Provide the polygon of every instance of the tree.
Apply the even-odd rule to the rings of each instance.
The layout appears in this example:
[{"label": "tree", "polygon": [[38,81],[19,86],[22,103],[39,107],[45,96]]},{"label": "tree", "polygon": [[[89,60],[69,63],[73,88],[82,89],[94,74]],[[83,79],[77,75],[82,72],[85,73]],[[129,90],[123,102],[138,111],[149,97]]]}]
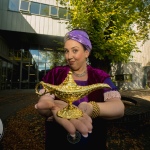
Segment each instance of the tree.
[{"label": "tree", "polygon": [[110,63],[124,62],[128,62],[131,55],[129,54],[133,51],[140,52],[137,46],[136,42],[143,40],[144,43],[148,38],[148,34],[150,30],[150,0],[58,0],[60,4],[65,6],[68,10],[71,16],[71,20],[69,20],[68,25],[68,29],[76,28],[85,29],[88,33],[92,42],[93,49],[90,58],[91,65],[98,67],[102,67],[105,63],[105,71],[109,71],[110,67]]}]

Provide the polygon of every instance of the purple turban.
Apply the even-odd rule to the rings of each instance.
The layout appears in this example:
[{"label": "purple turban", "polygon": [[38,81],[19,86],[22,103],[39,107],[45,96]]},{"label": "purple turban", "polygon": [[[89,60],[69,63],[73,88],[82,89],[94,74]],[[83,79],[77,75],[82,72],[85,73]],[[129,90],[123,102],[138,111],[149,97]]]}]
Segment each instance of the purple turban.
[{"label": "purple turban", "polygon": [[88,35],[85,31],[76,29],[77,30],[73,30],[67,33],[64,38],[64,42],[65,42],[70,39],[74,40],[84,45],[89,52],[93,49],[92,48],[91,42]]}]

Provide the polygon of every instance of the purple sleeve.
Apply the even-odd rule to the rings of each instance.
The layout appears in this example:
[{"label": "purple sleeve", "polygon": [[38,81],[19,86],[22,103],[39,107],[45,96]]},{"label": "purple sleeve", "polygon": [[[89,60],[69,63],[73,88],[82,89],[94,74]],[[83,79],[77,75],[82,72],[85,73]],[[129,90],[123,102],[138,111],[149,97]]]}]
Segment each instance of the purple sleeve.
[{"label": "purple sleeve", "polygon": [[110,89],[104,89],[104,92],[111,91],[118,91],[118,89],[115,85],[110,78],[106,78],[103,83],[109,84],[108,85],[112,88]]}]

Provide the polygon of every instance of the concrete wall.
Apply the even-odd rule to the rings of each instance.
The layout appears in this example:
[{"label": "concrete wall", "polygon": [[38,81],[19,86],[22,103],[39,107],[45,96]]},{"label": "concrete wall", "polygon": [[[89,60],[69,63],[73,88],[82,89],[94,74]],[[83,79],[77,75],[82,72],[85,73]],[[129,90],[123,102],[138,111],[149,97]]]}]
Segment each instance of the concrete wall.
[{"label": "concrete wall", "polygon": [[[137,43],[137,45],[141,51],[142,52],[135,53],[137,52],[132,52],[131,54],[133,57],[132,62],[136,62],[141,63],[142,66],[145,67],[143,66],[148,66],[149,65],[150,67],[150,40],[148,40],[143,44],[142,45],[142,41]],[[149,36],[150,38],[150,35]]]},{"label": "concrete wall", "polygon": [[148,76],[147,74],[149,70],[150,72],[150,40],[147,40],[143,45],[142,42],[138,42],[137,45],[139,48],[141,52],[132,52],[131,54],[133,57],[131,61],[127,63],[120,63],[112,65],[111,73],[110,73],[111,75],[126,74],[132,74],[132,81],[130,82],[123,82],[125,81],[116,82],[116,84],[119,88],[120,89],[141,89],[146,88],[147,83],[148,84],[150,89],[150,84],[148,80]]},{"label": "concrete wall", "polygon": [[113,70],[115,75],[131,74],[132,76],[132,80],[130,81],[118,81],[114,83],[119,87],[117,88],[125,90],[130,89],[143,89],[143,85],[144,73],[144,68],[140,65],[142,64],[134,62],[131,62],[127,63],[119,63],[112,66],[112,70]]},{"label": "concrete wall", "polygon": [[[50,35],[62,36],[66,35],[65,34],[68,30],[66,29],[67,25],[65,24],[67,21],[68,20],[54,19],[50,17],[46,17],[37,15],[28,14],[20,12],[16,12],[8,10],[9,0],[0,0],[0,29],[3,30],[15,31],[22,32],[34,33]],[[36,2],[48,4],[57,6],[57,4],[55,0],[32,0]]]},{"label": "concrete wall", "polygon": [[[67,20],[54,19],[50,17],[46,17],[37,15],[27,14],[20,12],[16,12],[8,10],[9,0],[0,0],[0,29],[3,30],[14,31],[32,33],[42,34],[49,35],[60,36],[64,36],[67,31],[67,25],[65,24]],[[144,45],[141,45],[142,42],[137,43],[137,44],[141,51],[142,52],[138,53],[133,52],[130,54],[134,57],[133,58],[129,63],[125,64],[115,64],[115,66],[112,66],[112,74],[132,74],[132,81],[130,82],[119,82],[115,83],[119,86],[120,89],[140,89],[145,87],[147,78],[147,73],[150,69],[149,70],[150,62],[150,40],[147,40]],[[43,3],[56,6],[58,5],[59,6],[56,1],[57,0],[31,0],[36,2]],[[5,42],[1,39],[0,42],[0,46],[1,45],[0,49],[4,50],[7,49]],[[4,55],[5,52],[3,51],[4,52],[0,54]]]}]

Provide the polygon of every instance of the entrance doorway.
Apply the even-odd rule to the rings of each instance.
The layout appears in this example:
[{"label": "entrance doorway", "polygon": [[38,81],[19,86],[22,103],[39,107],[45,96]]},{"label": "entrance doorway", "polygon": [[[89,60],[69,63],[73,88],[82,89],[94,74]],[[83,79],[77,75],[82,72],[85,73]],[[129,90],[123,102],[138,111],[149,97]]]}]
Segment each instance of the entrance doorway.
[{"label": "entrance doorway", "polygon": [[1,75],[0,84],[0,90],[11,89],[34,89],[36,84],[40,81],[41,81],[43,76],[52,68],[57,65],[64,65],[65,63],[64,55],[63,54],[62,55],[63,51],[56,51],[36,50],[26,50],[26,51],[22,49],[23,50],[10,50],[9,52],[9,56],[10,62],[0,59],[0,77]]}]

